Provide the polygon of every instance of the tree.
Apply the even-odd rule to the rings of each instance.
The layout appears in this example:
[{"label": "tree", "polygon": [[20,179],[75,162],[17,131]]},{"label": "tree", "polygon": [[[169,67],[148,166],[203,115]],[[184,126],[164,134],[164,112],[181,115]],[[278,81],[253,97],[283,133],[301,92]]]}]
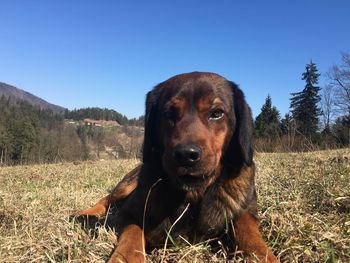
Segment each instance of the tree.
[{"label": "tree", "polygon": [[82,126],[83,125],[79,125],[77,128],[77,133],[81,141],[81,147],[82,159],[84,160],[88,160],[89,158],[90,153],[89,152],[88,142],[89,130],[92,128],[86,125]]},{"label": "tree", "polygon": [[350,118],[345,116],[341,116],[343,117],[338,117],[335,121],[335,122],[332,126],[332,131],[337,140],[338,144],[341,146],[349,146],[350,142]]},{"label": "tree", "polygon": [[322,90],[322,99],[321,103],[323,122],[323,133],[328,134],[330,133],[330,128],[331,122],[334,116],[334,110],[335,106],[334,95],[333,87],[330,85],[326,85]]},{"label": "tree", "polygon": [[287,113],[284,118],[281,119],[281,131],[282,135],[285,139],[284,148],[287,150],[291,150],[293,147],[295,139],[296,128],[295,121],[290,114],[291,113]]},{"label": "tree", "polygon": [[321,99],[320,94],[319,96],[320,87],[316,86],[318,83],[318,79],[320,75],[317,69],[316,64],[311,61],[310,64],[306,65],[305,71],[302,75],[302,80],[305,80],[306,84],[304,88],[301,92],[291,93],[292,97],[290,106],[292,115],[294,120],[296,121],[297,129],[299,132],[308,138],[314,138],[317,132],[318,128],[319,118],[321,111],[318,105]]},{"label": "tree", "polygon": [[11,130],[14,140],[13,139],[14,149],[12,155],[12,159],[17,163],[25,163],[29,161],[33,161],[34,151],[38,146],[39,144],[39,128],[37,124],[32,120],[21,120],[16,122],[15,122]]},{"label": "tree", "polygon": [[337,106],[341,113],[346,116],[350,116],[350,55],[347,53],[341,53],[341,65],[333,65],[327,74],[330,81],[330,85],[334,88],[335,92],[335,98]]},{"label": "tree", "polygon": [[268,95],[263,106],[262,106],[260,114],[256,117],[255,124],[255,130],[257,137],[271,138],[274,137],[278,136],[280,133],[280,114],[276,107],[272,105],[272,101],[270,95]]}]

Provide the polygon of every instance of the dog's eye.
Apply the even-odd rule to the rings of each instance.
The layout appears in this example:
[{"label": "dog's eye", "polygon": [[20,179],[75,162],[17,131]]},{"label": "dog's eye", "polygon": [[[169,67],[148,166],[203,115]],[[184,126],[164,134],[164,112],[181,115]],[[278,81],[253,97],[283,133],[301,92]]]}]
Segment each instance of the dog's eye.
[{"label": "dog's eye", "polygon": [[215,121],[221,119],[224,115],[224,111],[221,109],[214,109],[214,110],[210,112],[208,119],[210,121]]},{"label": "dog's eye", "polygon": [[165,117],[163,118],[170,119],[171,120],[175,118],[175,113],[172,111],[167,111],[165,112],[164,112],[163,116]]},{"label": "dog's eye", "polygon": [[163,114],[164,117],[170,126],[173,127],[175,126],[176,116],[177,118],[176,112],[172,111],[165,111]]}]

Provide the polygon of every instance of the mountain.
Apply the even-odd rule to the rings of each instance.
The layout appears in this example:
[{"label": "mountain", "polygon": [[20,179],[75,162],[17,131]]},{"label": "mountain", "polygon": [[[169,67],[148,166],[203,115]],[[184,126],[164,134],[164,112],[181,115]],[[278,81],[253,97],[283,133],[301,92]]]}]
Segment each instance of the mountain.
[{"label": "mountain", "polygon": [[5,83],[0,82],[0,97],[2,96],[9,97],[15,100],[23,100],[35,106],[37,106],[43,109],[50,109],[54,112],[57,113],[62,112],[66,110],[66,108],[56,105],[50,103],[30,93]]}]

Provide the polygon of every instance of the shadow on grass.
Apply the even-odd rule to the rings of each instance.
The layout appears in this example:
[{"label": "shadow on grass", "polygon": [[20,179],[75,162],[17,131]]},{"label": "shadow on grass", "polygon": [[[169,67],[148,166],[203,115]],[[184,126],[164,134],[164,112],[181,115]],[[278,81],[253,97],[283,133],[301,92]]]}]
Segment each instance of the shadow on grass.
[{"label": "shadow on grass", "polygon": [[98,229],[102,227],[106,229],[107,230],[112,230],[114,233],[115,231],[117,221],[118,213],[120,207],[118,206],[109,207],[109,208],[106,215],[107,216],[99,217],[91,215],[78,215],[74,214],[69,216],[69,221],[79,225],[91,238],[97,238],[98,236]]}]

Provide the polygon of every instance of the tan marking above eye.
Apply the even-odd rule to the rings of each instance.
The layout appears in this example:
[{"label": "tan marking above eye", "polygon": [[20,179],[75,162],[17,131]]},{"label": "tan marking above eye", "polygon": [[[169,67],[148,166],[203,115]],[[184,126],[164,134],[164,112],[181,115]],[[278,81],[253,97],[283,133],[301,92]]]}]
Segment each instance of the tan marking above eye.
[{"label": "tan marking above eye", "polygon": [[175,115],[181,115],[184,110],[184,109],[186,105],[185,100],[181,98],[176,97],[174,98],[164,105],[164,112],[172,112],[177,114]]},{"label": "tan marking above eye", "polygon": [[224,102],[219,98],[217,97],[213,99],[212,98],[200,99],[197,104],[198,110],[203,111],[201,110],[205,111],[213,108],[220,107],[224,107]]},{"label": "tan marking above eye", "polygon": [[223,105],[224,104],[222,100],[219,98],[215,98],[212,103],[214,105]]},{"label": "tan marking above eye", "polygon": [[175,108],[183,107],[185,103],[185,100],[183,98],[179,97],[175,97],[171,99],[167,104],[171,107],[177,107]]}]

